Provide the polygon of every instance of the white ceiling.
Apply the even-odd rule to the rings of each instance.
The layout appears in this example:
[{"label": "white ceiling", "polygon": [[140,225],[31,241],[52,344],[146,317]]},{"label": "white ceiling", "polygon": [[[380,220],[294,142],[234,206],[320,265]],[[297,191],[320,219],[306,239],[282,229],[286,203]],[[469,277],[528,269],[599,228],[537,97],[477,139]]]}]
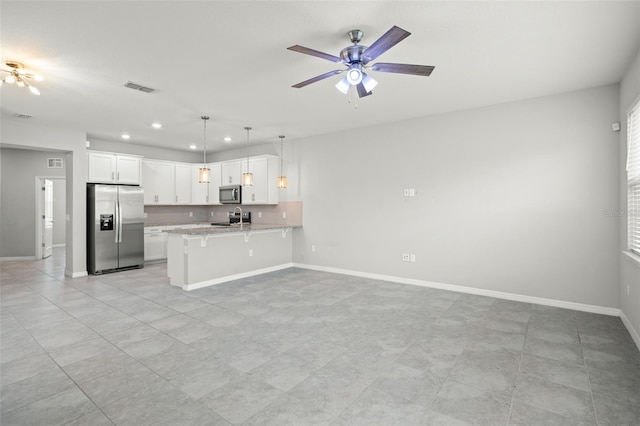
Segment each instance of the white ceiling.
[{"label": "white ceiling", "polygon": [[[86,131],[89,139],[118,140],[123,132],[131,134],[131,143],[187,150],[190,142],[202,147],[202,113],[212,117],[208,125],[208,149],[212,151],[234,149],[247,140],[243,126],[252,125],[251,142],[277,141],[281,133],[289,140],[349,129],[355,130],[369,125],[559,93],[618,82],[640,48],[640,1],[469,1],[74,1],[1,1],[0,8],[1,60],[17,60],[45,77],[45,81],[37,84],[43,95],[34,97],[25,89],[4,85],[0,89],[3,120],[16,113],[31,114],[35,123]],[[355,27],[364,31],[363,45],[369,45],[395,24],[413,34],[376,60],[436,66],[431,78],[370,72],[380,82],[373,95],[359,100],[357,108],[332,86],[342,77],[336,76],[297,90],[290,85],[343,66],[285,49],[295,43],[336,55],[350,43],[346,33]],[[121,86],[128,80],[157,89],[152,95],[130,90]],[[149,125],[158,120],[165,127],[155,131]],[[227,134],[235,140],[229,145],[221,141]]]}]

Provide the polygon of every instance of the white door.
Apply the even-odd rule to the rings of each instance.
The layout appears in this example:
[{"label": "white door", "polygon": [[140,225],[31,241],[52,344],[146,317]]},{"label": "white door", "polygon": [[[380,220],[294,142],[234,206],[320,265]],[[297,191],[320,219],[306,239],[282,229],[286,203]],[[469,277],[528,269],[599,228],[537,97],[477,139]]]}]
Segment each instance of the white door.
[{"label": "white door", "polygon": [[43,195],[42,238],[42,258],[44,259],[52,255],[53,235],[53,182],[48,179],[44,179],[43,184],[43,189],[42,193]]}]

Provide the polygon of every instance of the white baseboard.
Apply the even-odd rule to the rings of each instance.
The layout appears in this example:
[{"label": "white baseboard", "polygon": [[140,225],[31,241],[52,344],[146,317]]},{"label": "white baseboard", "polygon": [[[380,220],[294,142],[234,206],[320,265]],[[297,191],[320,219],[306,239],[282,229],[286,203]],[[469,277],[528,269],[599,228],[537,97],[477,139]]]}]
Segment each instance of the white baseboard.
[{"label": "white baseboard", "polygon": [[84,277],[88,276],[88,272],[86,271],[75,272],[71,271],[65,270],[65,276],[67,276],[73,278],[77,278]]},{"label": "white baseboard", "polygon": [[640,333],[636,330],[635,329],[632,324],[626,316],[623,311],[621,311],[620,316],[621,319],[639,350],[640,350]]},{"label": "white baseboard", "polygon": [[274,266],[250,271],[209,280],[199,282],[191,284],[186,284],[182,285],[182,289],[188,291],[194,290],[206,287],[231,281],[250,277],[258,275],[281,270],[293,267],[294,263],[283,264]]},{"label": "white baseboard", "polygon": [[36,260],[36,257],[34,256],[19,256],[17,257],[0,257],[0,262],[3,261],[19,261],[32,260]]},{"label": "white baseboard", "polygon": [[307,269],[349,275],[372,279],[439,289],[463,293],[492,297],[496,298],[568,309],[586,312],[615,316],[621,316],[621,309],[557,300],[516,294],[470,287],[426,281],[414,279],[355,271],[337,268],[295,263],[295,267]]}]

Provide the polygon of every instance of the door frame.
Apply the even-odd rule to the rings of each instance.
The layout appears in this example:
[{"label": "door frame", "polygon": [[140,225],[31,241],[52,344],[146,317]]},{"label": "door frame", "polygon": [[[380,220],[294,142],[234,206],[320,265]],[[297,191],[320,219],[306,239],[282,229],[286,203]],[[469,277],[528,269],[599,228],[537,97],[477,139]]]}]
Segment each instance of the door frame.
[{"label": "door frame", "polygon": [[[42,216],[44,212],[44,209],[42,193],[42,188],[45,179],[54,181],[59,180],[66,181],[66,176],[41,176],[37,175],[35,178],[35,186],[36,190],[35,195],[36,200],[35,225],[35,260],[42,260],[42,249],[43,225]],[[65,217],[68,218],[68,213],[66,213],[66,204],[65,206]]]}]

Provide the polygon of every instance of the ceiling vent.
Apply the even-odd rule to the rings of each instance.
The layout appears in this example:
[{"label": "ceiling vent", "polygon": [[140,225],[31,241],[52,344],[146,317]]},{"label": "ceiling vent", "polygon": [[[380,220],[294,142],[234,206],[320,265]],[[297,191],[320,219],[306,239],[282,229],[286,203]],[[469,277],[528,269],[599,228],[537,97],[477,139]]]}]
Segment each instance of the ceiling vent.
[{"label": "ceiling vent", "polygon": [[30,119],[34,117],[28,114],[19,113],[15,113],[12,115],[14,118],[23,119]]},{"label": "ceiling vent", "polygon": [[152,93],[156,90],[155,89],[148,87],[143,86],[130,81],[128,81],[122,85],[124,86],[124,87],[139,91],[141,91],[147,93]]}]

